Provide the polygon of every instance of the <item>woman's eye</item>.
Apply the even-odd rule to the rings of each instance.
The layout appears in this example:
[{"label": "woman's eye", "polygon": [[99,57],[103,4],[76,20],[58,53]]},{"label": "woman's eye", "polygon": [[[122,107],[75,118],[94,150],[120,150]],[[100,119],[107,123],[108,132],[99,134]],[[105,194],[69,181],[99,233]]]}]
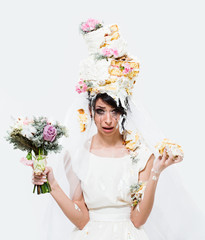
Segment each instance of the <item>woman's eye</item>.
[{"label": "woman's eye", "polygon": [[105,111],[101,109],[97,109],[95,110],[97,114],[103,114],[104,112]]},{"label": "woman's eye", "polygon": [[114,114],[117,114],[118,113],[117,109],[116,109],[112,110],[113,115]]}]

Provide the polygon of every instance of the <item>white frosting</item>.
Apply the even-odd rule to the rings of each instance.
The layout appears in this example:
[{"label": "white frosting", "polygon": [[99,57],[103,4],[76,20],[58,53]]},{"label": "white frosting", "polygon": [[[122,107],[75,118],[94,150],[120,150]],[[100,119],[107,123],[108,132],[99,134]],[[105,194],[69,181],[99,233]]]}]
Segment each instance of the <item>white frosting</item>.
[{"label": "white frosting", "polygon": [[104,42],[105,38],[104,36],[106,33],[110,33],[110,31],[109,27],[105,26],[107,27],[103,27],[96,30],[83,35],[83,36],[88,48],[89,54],[97,53],[99,51],[100,47],[100,45]]},{"label": "white frosting", "polygon": [[[111,63],[112,59],[110,58],[106,59],[96,60],[94,55],[90,55],[87,59],[83,60],[80,65],[80,78],[81,78],[86,81],[89,81],[94,95],[96,88],[98,92],[106,92],[118,102],[119,98],[121,101],[121,103],[124,108],[126,108],[125,103],[124,105],[125,99],[128,95],[128,91],[130,94],[134,85],[134,83],[135,79],[136,81],[137,75],[131,79],[129,77],[125,76],[116,76],[110,75],[108,69],[110,68],[112,69]],[[106,80],[111,80],[114,79],[115,81],[109,84],[106,84]],[[134,62],[136,62],[135,58],[134,60],[133,58]]]},{"label": "white frosting", "polygon": [[[127,54],[127,42],[121,37],[121,33],[119,38],[111,41],[112,36],[109,36],[109,35],[111,32],[110,27],[111,25],[110,25],[98,29],[96,30],[83,35],[83,36],[88,48],[89,54],[94,54],[99,53],[97,54],[102,54],[102,49],[104,49],[99,47],[102,45],[106,40],[106,43],[109,44],[105,47],[109,48],[116,49],[118,50],[118,57],[120,57],[126,54]],[[104,34],[108,34],[108,36],[104,36],[106,35]]]},{"label": "white frosting", "polygon": [[173,146],[167,146],[168,153],[171,152],[171,153],[174,157],[179,156],[184,157],[184,155],[182,151],[175,145],[171,145]]},{"label": "white frosting", "polygon": [[84,80],[90,80],[98,82],[104,81],[109,78],[109,76],[108,69],[111,62],[111,59],[108,59],[108,61],[105,59],[99,60],[95,60],[94,56],[91,56],[81,62],[80,65],[80,78],[82,78]]},{"label": "white frosting", "polygon": [[[127,43],[121,36],[117,39],[109,42],[109,46],[105,46],[109,48],[116,49],[118,50],[118,57],[120,57],[127,54]],[[101,48],[100,53],[102,53],[102,49]]]}]

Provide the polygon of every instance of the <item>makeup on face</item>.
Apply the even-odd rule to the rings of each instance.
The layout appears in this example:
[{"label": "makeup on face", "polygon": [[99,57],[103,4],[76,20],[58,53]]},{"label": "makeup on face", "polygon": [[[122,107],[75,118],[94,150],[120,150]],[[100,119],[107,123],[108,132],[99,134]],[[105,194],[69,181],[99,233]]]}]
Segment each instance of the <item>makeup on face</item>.
[{"label": "makeup on face", "polygon": [[95,108],[95,122],[97,127],[102,129],[102,131],[106,133],[110,133],[116,130],[118,127],[119,111],[115,108],[113,108],[106,104],[107,106],[101,104],[99,105],[97,104]]},{"label": "makeup on face", "polygon": [[118,113],[117,109],[114,108],[109,111],[107,111],[105,107],[98,106],[97,108],[96,106],[95,113],[98,114],[98,115],[103,117],[106,116],[107,112],[109,112],[111,117],[117,119],[118,115]]}]

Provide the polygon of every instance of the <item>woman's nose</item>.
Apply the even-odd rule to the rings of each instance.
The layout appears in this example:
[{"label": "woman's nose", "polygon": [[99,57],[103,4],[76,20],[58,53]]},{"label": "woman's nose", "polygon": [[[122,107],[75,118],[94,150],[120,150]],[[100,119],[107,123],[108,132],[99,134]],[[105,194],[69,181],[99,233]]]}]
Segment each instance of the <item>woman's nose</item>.
[{"label": "woman's nose", "polygon": [[107,112],[105,118],[105,122],[110,125],[112,122],[112,117],[110,112]]}]

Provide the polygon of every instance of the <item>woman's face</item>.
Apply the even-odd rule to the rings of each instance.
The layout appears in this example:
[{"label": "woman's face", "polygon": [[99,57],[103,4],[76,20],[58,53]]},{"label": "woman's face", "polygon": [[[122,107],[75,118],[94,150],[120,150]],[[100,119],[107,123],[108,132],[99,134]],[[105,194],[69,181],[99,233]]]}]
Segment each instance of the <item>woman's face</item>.
[{"label": "woman's face", "polygon": [[119,131],[119,127],[118,122],[120,118],[120,113],[114,108],[110,105],[105,102],[100,98],[96,101],[95,107],[94,120],[98,130],[98,132],[102,133],[104,135],[112,135]]}]

